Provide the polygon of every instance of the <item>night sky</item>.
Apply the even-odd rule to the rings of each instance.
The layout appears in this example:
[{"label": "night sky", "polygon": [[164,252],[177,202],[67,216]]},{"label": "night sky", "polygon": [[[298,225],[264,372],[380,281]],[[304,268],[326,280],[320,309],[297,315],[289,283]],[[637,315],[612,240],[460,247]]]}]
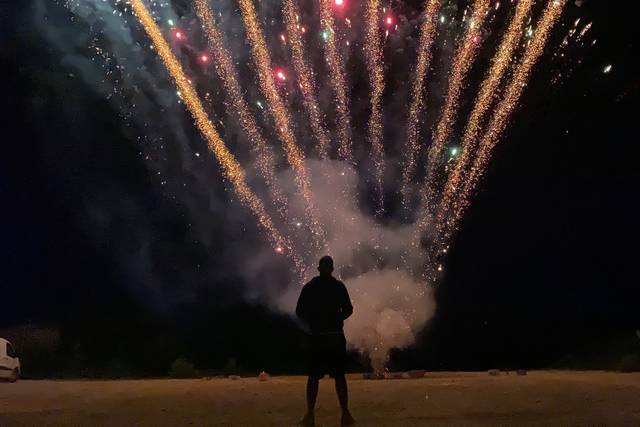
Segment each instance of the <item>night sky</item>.
[{"label": "night sky", "polygon": [[[221,368],[232,358],[248,370],[267,369],[274,372],[300,372],[302,365],[298,326],[285,316],[275,314],[239,291],[247,286],[236,270],[243,263],[226,250],[227,242],[245,238],[238,222],[208,204],[205,197],[191,200],[211,216],[206,235],[217,236],[203,243],[190,227],[189,209],[161,185],[139,153],[136,140],[139,129],[123,127],[120,112],[102,94],[90,89],[42,33],[35,1],[0,1],[0,68],[3,82],[2,149],[0,164],[1,290],[0,331],[27,324],[59,330],[58,358],[78,357],[89,372],[104,372],[116,362],[128,366],[135,375],[163,375],[176,357],[183,356],[203,369]],[[599,40],[594,47],[578,52],[581,61],[562,85],[549,84],[556,65],[545,55],[534,75],[452,245],[445,274],[437,292],[438,312],[412,348],[392,354],[392,368],[473,369],[558,366],[573,357],[588,367],[600,367],[615,357],[616,343],[636,342],[636,329],[640,329],[640,292],[636,275],[638,209],[634,144],[638,141],[637,118],[640,83],[636,59],[638,52],[637,4],[591,0],[578,7],[571,3],[561,22],[570,23],[577,17],[594,22],[591,37]],[[228,196],[212,161],[201,166],[210,180],[210,193],[222,201]],[[71,24],[61,4],[57,16],[49,16],[50,25]],[[139,240],[143,234],[149,251],[148,265],[141,265]],[[556,32],[549,46],[557,46],[564,32]],[[394,74],[386,82],[393,88]],[[198,142],[196,130],[189,137]],[[602,71],[610,63],[612,72]],[[479,70],[471,78],[482,78]]]}]

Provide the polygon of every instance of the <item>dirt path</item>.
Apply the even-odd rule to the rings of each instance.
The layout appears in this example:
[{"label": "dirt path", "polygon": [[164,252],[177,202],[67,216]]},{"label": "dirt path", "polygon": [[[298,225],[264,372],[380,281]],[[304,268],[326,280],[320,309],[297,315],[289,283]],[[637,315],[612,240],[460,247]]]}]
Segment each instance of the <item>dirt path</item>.
[{"label": "dirt path", "polygon": [[[352,410],[361,426],[466,426],[471,425],[494,426],[503,425],[640,426],[640,374],[623,374],[599,372],[559,372],[540,371],[524,376],[508,375],[490,376],[485,373],[432,373],[420,380],[362,380],[358,375],[350,378]],[[304,407],[304,377],[278,377],[262,383],[255,379],[96,381],[21,381],[15,384],[0,383],[0,426],[276,426],[292,426],[302,414]],[[331,381],[322,380],[316,422],[325,427],[338,425],[338,409]]]}]

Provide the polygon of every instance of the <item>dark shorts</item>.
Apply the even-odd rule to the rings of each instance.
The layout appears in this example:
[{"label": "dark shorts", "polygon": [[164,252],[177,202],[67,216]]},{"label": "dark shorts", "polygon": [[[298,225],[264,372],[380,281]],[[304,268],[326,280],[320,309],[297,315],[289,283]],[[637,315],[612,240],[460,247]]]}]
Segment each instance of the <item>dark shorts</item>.
[{"label": "dark shorts", "polygon": [[326,335],[313,335],[310,337],[309,360],[309,366],[308,375],[312,377],[322,378],[326,373],[332,377],[344,375],[346,362],[346,341],[343,334],[328,334]]}]

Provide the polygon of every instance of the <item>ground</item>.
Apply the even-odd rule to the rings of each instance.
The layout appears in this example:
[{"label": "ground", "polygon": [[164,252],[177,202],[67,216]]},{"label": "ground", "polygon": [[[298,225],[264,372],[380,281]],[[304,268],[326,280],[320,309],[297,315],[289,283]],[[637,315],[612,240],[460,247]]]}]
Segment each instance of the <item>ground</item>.
[{"label": "ground", "polygon": [[[424,379],[363,380],[360,375],[349,376],[352,411],[361,426],[497,426],[501,425],[640,426],[640,373],[628,374],[596,372],[536,371],[520,377],[513,373],[490,376],[486,373],[428,373]],[[229,379],[85,381],[20,381],[16,384],[0,383],[0,426],[208,426],[293,426],[303,413],[305,377],[274,377],[265,382],[258,382],[257,378]],[[325,427],[338,425],[339,413],[332,382],[327,379],[321,382],[316,423]]]}]

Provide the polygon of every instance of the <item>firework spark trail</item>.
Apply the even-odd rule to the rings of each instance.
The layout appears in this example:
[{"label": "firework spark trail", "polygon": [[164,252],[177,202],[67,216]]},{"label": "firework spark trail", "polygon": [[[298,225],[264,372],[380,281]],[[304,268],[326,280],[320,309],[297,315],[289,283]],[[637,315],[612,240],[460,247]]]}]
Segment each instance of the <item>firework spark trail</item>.
[{"label": "firework spark trail", "polygon": [[[468,73],[476,57],[480,43],[480,36],[478,31],[484,23],[490,4],[490,0],[475,0],[471,17],[461,45],[457,50],[449,77],[449,86],[442,114],[436,127],[428,155],[427,166],[427,176],[425,188],[428,198],[433,196],[436,174],[439,164],[439,158],[451,133],[455,122],[462,90]],[[428,199],[423,202],[428,204]]]},{"label": "firework spark trail", "polygon": [[480,42],[477,30],[481,27],[485,20],[489,7],[490,0],[474,0],[471,17],[461,43],[456,52],[449,78],[449,86],[442,114],[436,126],[431,145],[428,152],[425,183],[420,189],[421,199],[421,206],[414,229],[413,240],[410,245],[415,251],[421,248],[420,242],[428,227],[433,224],[433,217],[436,207],[436,181],[440,155],[451,133],[456,117],[459,101],[467,74],[476,57]]},{"label": "firework spark trail", "polygon": [[274,225],[262,202],[247,185],[244,170],[233,155],[228,149],[212,124],[195,90],[189,82],[179,62],[171,50],[154,20],[142,0],[130,0],[133,11],[152,42],[154,48],[172,77],[181,93],[183,101],[192,115],[198,128],[206,140],[209,148],[221,166],[223,174],[231,183],[240,201],[250,209],[256,217],[260,226],[266,231],[271,244],[278,253],[286,252],[295,264],[299,274],[302,275],[304,271],[304,264],[295,253],[289,240],[280,234]]},{"label": "firework spark trail", "polygon": [[297,145],[288,112],[279,94],[274,79],[271,61],[263,34],[258,22],[256,12],[251,0],[239,0],[241,12],[257,73],[258,81],[262,92],[269,104],[269,110],[274,120],[277,134],[284,146],[288,162],[292,166],[296,184],[305,202],[305,211],[309,221],[310,229],[314,237],[314,242],[317,248],[326,247],[326,236],[317,218],[303,152]]},{"label": "firework spark trail", "polygon": [[337,115],[335,122],[337,131],[338,147],[338,154],[339,158],[350,163],[353,162],[351,130],[351,123],[347,93],[347,89],[343,59],[337,49],[334,28],[334,22],[332,8],[332,0],[319,0],[320,8],[320,23],[323,30],[327,32],[327,36],[323,43],[323,47],[328,67],[330,83],[333,91]]},{"label": "firework spark trail", "polygon": [[288,39],[291,49],[294,69],[297,75],[299,85],[302,95],[304,105],[308,113],[310,122],[311,129],[318,143],[318,147],[319,157],[323,160],[327,159],[330,142],[329,134],[323,123],[323,118],[319,106],[317,98],[313,73],[305,61],[305,54],[300,27],[296,19],[300,15],[295,0],[284,0],[282,4],[282,10],[284,17]]},{"label": "firework spark trail", "polygon": [[517,107],[520,99],[526,87],[533,68],[543,53],[551,31],[561,15],[567,0],[551,0],[546,6],[531,43],[527,46],[520,64],[516,67],[514,74],[502,100],[497,107],[494,115],[491,119],[479,146],[478,153],[472,165],[462,190],[454,204],[449,218],[444,225],[444,229],[439,240],[440,247],[446,246],[447,242],[455,230],[469,204],[470,195],[476,187],[481,176],[486,168],[494,149],[510,120],[511,115]]},{"label": "firework spark trail", "polygon": [[463,174],[474,154],[477,147],[482,125],[487,113],[492,105],[496,93],[504,75],[513,59],[513,55],[523,34],[526,20],[531,11],[535,0],[521,0],[518,4],[514,15],[507,29],[500,45],[493,59],[493,63],[482,84],[474,107],[468,121],[462,141],[462,152],[447,180],[438,212],[438,223],[444,220],[441,215],[446,215],[455,196],[455,192],[460,188],[464,178]]},{"label": "firework spark trail", "polygon": [[425,9],[425,18],[421,25],[417,56],[417,60],[415,72],[415,78],[412,87],[411,100],[408,117],[407,126],[407,139],[402,174],[401,195],[402,193],[402,203],[405,209],[408,209],[409,200],[409,186],[414,175],[416,158],[420,148],[419,146],[420,118],[423,112],[424,105],[424,101],[423,97],[426,75],[428,71],[432,56],[432,47],[436,33],[438,17],[437,13],[441,4],[441,0],[428,0]]},{"label": "firework spark trail", "polygon": [[367,0],[365,15],[367,23],[366,28],[365,42],[367,47],[366,52],[366,63],[369,76],[370,98],[371,109],[367,133],[367,139],[371,148],[371,156],[373,164],[373,173],[375,184],[375,190],[377,198],[377,213],[381,215],[384,205],[383,183],[384,171],[384,150],[382,142],[382,134],[383,130],[381,100],[385,85],[382,61],[382,51],[380,29],[380,0]]},{"label": "firework spark trail", "polygon": [[274,154],[271,148],[267,143],[259,129],[258,125],[252,112],[244,98],[232,57],[230,53],[223,44],[223,37],[215,21],[207,0],[194,0],[195,10],[201,22],[212,53],[212,57],[215,61],[214,66],[216,73],[222,81],[227,94],[226,102],[238,118],[241,126],[253,146],[258,169],[267,186],[270,196],[273,201],[280,216],[286,221],[287,215],[287,198],[277,184]]}]

